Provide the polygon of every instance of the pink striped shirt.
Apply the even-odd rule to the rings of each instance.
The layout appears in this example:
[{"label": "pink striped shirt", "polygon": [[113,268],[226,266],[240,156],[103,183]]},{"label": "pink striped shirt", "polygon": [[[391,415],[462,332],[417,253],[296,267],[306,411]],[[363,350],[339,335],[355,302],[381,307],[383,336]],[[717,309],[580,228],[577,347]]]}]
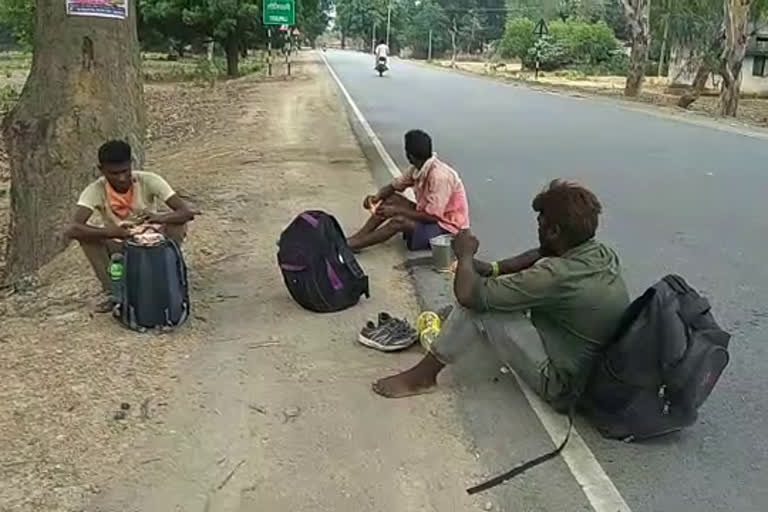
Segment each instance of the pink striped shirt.
[{"label": "pink striped shirt", "polygon": [[414,190],[417,211],[426,213],[438,219],[438,224],[449,233],[456,234],[461,230],[469,228],[469,207],[463,182],[455,170],[433,155],[419,170],[412,166],[400,177],[393,182],[393,186],[397,192],[402,192],[411,186]]}]

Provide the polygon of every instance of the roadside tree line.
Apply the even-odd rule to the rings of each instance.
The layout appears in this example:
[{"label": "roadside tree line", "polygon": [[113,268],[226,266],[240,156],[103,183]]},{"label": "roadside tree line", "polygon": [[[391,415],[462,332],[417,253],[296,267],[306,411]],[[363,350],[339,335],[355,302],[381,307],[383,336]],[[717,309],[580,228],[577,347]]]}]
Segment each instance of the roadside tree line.
[{"label": "roadside tree line", "polygon": [[[137,29],[140,42],[144,50],[167,52],[172,56],[183,57],[189,47],[197,52],[203,51],[203,46],[212,42],[223,50],[227,63],[227,75],[238,76],[240,57],[250,49],[264,47],[267,39],[266,27],[261,24],[263,0],[140,0],[137,4]],[[30,48],[34,45],[36,0],[1,0],[0,5],[0,29],[11,33],[20,45]],[[312,44],[327,28],[331,6],[330,0],[296,0],[296,26],[301,32],[303,40]],[[277,47],[283,42],[276,39]]]},{"label": "roadside tree line", "polygon": [[[699,58],[692,87],[680,99],[679,106],[688,107],[700,96],[710,75],[715,73],[721,76],[720,111],[723,116],[735,116],[738,109],[742,65],[751,36],[768,12],[768,0],[335,0],[335,26],[344,47],[352,43],[367,49],[377,40],[387,38],[394,51],[407,47],[415,58],[425,58],[431,49],[431,55],[455,58],[457,54],[481,54],[520,59],[525,67],[532,68],[537,61],[543,70],[573,68],[586,74],[626,75],[625,96],[639,96],[647,74],[665,75],[673,50],[682,48]],[[548,33],[535,34],[536,24],[542,19],[547,21]]]}]

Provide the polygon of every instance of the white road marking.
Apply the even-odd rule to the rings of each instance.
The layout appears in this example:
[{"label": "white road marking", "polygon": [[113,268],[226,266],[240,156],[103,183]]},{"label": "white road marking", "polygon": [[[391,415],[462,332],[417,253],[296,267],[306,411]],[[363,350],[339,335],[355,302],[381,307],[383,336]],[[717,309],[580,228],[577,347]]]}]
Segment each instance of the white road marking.
[{"label": "white road marking", "polygon": [[[334,79],[353,112],[355,117],[362,127],[366,135],[371,141],[377,152],[384,163],[389,173],[395,178],[402,176],[402,172],[391,157],[361,112],[343,84],[335,72],[330,65],[323,52],[319,52],[321,57],[325,63],[329,72]],[[408,189],[405,193],[406,197],[415,201],[412,190]]]},{"label": "white road marking", "polygon": [[[574,426],[569,441],[561,453],[562,457],[576,480],[581,487],[592,507],[597,512],[631,512],[630,508]],[[567,431],[567,423],[545,403],[513,372],[516,380],[524,395],[552,440],[557,446],[564,438]]]},{"label": "white road marking", "polygon": [[402,175],[402,173],[384,147],[380,140],[374,132],[369,124],[355,103],[337,75],[328,62],[324,54],[321,51],[321,56],[327,67],[331,75],[339,87],[352,110],[356,118],[363,128],[366,134],[370,139],[391,175],[396,178]]},{"label": "white road marking", "polygon": [[[569,442],[560,454],[584,493],[595,512],[631,512],[630,508],[574,426]],[[516,380],[528,402],[554,444],[558,445],[563,440],[567,430],[567,424],[562,416],[557,414],[546,404],[513,372]],[[338,76],[332,68],[325,56],[321,53],[322,58],[353,112],[393,177],[401,176],[401,172],[357,106]]]}]

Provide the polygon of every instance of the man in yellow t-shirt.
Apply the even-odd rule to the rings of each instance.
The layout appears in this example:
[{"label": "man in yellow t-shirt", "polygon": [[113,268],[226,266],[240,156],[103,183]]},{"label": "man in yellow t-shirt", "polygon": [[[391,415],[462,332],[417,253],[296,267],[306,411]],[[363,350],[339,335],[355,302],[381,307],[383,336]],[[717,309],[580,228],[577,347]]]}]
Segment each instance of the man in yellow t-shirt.
[{"label": "man in yellow t-shirt", "polygon": [[[179,197],[164,179],[153,173],[132,170],[131,146],[123,141],[113,140],[102,145],[98,151],[99,166],[102,176],[88,186],[81,194],[76,206],[73,221],[67,230],[67,236],[79,242],[105,292],[111,290],[108,268],[112,254],[121,250],[123,241],[130,236],[128,228],[144,223],[160,224],[165,234],[180,244],[184,238],[186,230],[185,225],[196,216],[186,202]],[[97,309],[105,312],[111,310],[110,302],[105,300]],[[158,213],[157,207],[163,202],[171,211],[167,213]],[[94,213],[99,215],[101,223],[92,219]]]}]

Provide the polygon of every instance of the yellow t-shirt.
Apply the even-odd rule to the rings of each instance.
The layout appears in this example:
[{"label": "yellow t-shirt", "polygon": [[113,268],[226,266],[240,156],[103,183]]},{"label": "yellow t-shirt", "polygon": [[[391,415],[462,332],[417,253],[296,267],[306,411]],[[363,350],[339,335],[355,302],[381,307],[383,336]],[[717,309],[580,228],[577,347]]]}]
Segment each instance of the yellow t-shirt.
[{"label": "yellow t-shirt", "polygon": [[117,216],[110,208],[107,192],[107,183],[105,178],[101,177],[89,185],[81,194],[76,205],[87,208],[99,214],[104,224],[118,225],[122,222],[131,221],[133,217],[145,212],[156,212],[159,203],[164,203],[176,193],[161,176],[150,172],[132,171],[133,186],[132,215],[124,219]]}]

